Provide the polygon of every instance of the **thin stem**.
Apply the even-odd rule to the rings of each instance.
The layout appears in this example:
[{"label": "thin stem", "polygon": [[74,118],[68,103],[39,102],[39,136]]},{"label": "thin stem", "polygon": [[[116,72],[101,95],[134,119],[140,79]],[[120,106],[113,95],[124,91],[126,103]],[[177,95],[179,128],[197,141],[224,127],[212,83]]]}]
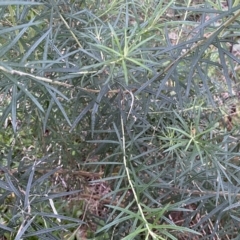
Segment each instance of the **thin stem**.
[{"label": "thin stem", "polygon": [[129,183],[134,196],[136,202],[141,215],[146,227],[148,231],[148,235],[150,234],[153,238],[154,239],[159,238],[150,228],[148,222],[145,217],[143,211],[143,210],[139,202],[136,191],[135,190],[130,176],[130,172],[128,167],[127,165],[126,152],[125,147],[126,149],[125,136],[124,125],[122,116],[121,115],[121,120],[122,138],[122,142],[123,160],[124,166],[126,171],[127,177]]}]

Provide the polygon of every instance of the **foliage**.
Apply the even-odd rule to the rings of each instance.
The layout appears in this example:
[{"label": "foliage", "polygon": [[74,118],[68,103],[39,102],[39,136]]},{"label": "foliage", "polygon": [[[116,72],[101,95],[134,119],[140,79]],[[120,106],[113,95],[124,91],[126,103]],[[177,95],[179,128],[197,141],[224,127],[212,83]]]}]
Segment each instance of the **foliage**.
[{"label": "foliage", "polygon": [[6,239],[30,239],[34,235],[41,239],[135,239],[237,239],[239,232],[239,156],[239,85],[239,56],[238,47],[240,6],[236,0],[233,6],[227,1],[126,1],[106,0],[90,1],[43,0],[39,1],[0,1],[1,24],[0,37],[0,101],[0,120],[1,124],[0,137],[1,154],[0,165],[0,228]]}]

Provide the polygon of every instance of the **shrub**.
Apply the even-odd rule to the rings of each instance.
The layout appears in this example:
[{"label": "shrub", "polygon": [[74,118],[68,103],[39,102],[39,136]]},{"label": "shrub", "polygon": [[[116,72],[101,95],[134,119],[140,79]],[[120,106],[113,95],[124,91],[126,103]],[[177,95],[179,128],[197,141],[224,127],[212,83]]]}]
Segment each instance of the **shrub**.
[{"label": "shrub", "polygon": [[1,2],[0,59],[1,78],[0,95],[2,104],[0,109],[2,126],[0,138],[1,152],[0,206],[2,210],[0,227],[6,239],[19,239],[35,237],[42,239],[159,239],[237,239],[239,224],[239,194],[238,97],[238,30],[240,10],[237,0],[232,7],[221,2],[190,1],[186,2],[142,1],[47,1],[13,1]]}]

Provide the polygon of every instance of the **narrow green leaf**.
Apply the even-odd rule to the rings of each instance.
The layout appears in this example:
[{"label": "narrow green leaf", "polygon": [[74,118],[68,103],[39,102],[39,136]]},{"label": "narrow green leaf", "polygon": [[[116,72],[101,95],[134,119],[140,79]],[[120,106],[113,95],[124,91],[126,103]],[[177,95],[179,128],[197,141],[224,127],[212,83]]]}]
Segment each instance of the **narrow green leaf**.
[{"label": "narrow green leaf", "polygon": [[71,125],[71,123],[62,105],[56,96],[56,92],[52,92],[52,90],[48,89],[47,90],[50,94],[52,97],[52,98],[60,110],[62,114],[66,120],[69,125],[70,127]]},{"label": "narrow green leaf", "polygon": [[16,5],[42,5],[43,3],[34,2],[24,1],[18,1],[20,0],[16,1],[12,1],[10,0],[9,2],[9,0],[6,2],[5,0],[1,0],[0,2],[0,6]]}]

